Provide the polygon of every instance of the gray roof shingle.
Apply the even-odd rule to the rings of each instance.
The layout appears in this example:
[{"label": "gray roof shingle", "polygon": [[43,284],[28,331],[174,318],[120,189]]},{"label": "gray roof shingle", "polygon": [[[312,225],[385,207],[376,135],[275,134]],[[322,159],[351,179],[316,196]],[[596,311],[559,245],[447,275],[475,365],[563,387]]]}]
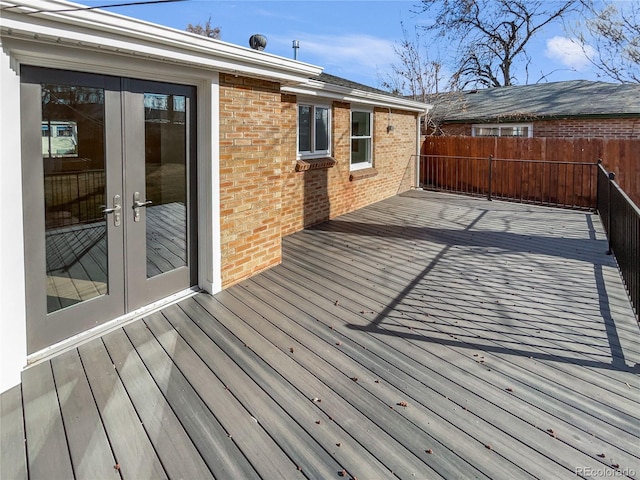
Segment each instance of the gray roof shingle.
[{"label": "gray roof shingle", "polygon": [[318,76],[313,79],[332,85],[350,88],[356,90],[380,94],[395,97],[403,97],[400,95],[395,94],[387,91],[372,87],[345,79],[334,75],[328,74],[323,72]]},{"label": "gray roof shingle", "polygon": [[618,84],[596,81],[576,80],[528,85],[503,87],[473,91],[466,91],[433,99],[436,114],[440,111],[446,121],[458,122],[469,121],[507,121],[515,119],[531,119],[591,116],[640,116],[640,84]]}]

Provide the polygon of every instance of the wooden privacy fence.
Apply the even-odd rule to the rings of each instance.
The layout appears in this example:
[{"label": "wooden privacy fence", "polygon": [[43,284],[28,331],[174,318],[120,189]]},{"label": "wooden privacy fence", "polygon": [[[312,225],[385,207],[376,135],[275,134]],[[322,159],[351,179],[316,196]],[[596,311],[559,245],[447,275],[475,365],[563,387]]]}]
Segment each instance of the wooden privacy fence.
[{"label": "wooden privacy fence", "polygon": [[513,200],[518,202],[574,208],[592,209],[596,207],[597,194],[596,163],[560,162],[495,158],[491,156],[483,158],[435,155],[421,155],[420,160],[420,169],[421,187],[428,189],[480,196],[485,196],[489,199]]},{"label": "wooden privacy fence", "polygon": [[[427,137],[423,143],[421,152],[423,156],[461,157],[487,159],[491,156],[495,159],[502,159],[555,162],[558,166],[560,176],[564,173],[560,165],[567,163],[585,163],[594,164],[601,158],[605,169],[616,174],[616,182],[636,204],[640,206],[640,139],[566,138],[554,138],[548,137],[532,138],[484,137],[452,137]],[[517,170],[511,165],[511,174],[518,175]],[[517,177],[508,181],[517,182]],[[567,170],[567,176],[571,173]]]}]

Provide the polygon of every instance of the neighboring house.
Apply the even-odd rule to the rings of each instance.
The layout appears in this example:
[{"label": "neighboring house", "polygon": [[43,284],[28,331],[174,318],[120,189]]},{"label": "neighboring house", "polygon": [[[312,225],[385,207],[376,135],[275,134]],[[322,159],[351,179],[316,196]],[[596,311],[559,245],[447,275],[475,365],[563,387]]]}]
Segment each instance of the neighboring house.
[{"label": "neighboring house", "polygon": [[621,139],[640,138],[640,84],[616,84],[582,80],[558,82],[467,91],[439,95],[433,99],[434,108],[428,117],[439,125],[440,129],[436,134],[467,136],[562,137],[617,138]]},{"label": "neighboring house", "polygon": [[416,156],[419,152],[420,121],[428,106],[323,73],[320,67],[97,10],[86,10],[62,1],[28,0],[3,9],[1,18],[0,89],[0,199],[3,209],[0,219],[0,375],[0,392],[17,383],[23,366],[200,288],[213,293],[281,262],[281,237],[416,186]]}]

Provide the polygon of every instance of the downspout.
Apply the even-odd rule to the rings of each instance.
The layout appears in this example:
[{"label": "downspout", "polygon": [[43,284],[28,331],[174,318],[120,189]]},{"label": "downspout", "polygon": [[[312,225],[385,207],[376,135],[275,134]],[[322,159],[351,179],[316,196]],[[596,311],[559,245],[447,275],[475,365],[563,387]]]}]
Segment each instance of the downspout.
[{"label": "downspout", "polygon": [[421,119],[427,115],[428,110],[424,110],[426,111],[417,115],[416,134],[416,158],[415,179],[414,189],[420,189],[420,170],[421,140]]}]

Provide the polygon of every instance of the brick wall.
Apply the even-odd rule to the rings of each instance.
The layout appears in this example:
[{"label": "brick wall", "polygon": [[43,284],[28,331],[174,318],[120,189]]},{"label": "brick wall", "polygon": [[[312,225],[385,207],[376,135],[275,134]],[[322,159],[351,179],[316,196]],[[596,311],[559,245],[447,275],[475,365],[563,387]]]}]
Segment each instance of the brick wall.
[{"label": "brick wall", "polygon": [[[374,109],[374,130],[373,135],[375,176],[350,181],[350,154],[351,146],[350,103],[334,102],[332,106],[332,156],[337,162],[334,167],[296,172],[296,127],[297,112],[295,96],[283,96],[283,115],[286,124],[292,127],[284,130],[293,132],[284,150],[288,153],[283,165],[282,222],[282,236],[363,207],[411,188],[415,182],[415,160],[411,156],[415,154],[416,117],[414,113],[392,110],[390,117],[388,109]],[[394,127],[393,131],[387,132],[388,120]]]},{"label": "brick wall", "polygon": [[442,124],[442,130],[446,136],[472,136],[472,124]]},{"label": "brick wall", "polygon": [[[640,138],[640,118],[620,118],[616,119],[564,119],[537,121],[524,123],[533,123],[533,137],[568,138],[610,138],[619,139]],[[449,124],[442,127],[447,136],[472,136],[472,124]]]},{"label": "brick wall", "polygon": [[226,287],[280,262],[281,256],[281,236],[280,219],[281,201],[282,141],[284,134],[281,125],[281,105],[280,84],[230,75],[220,75],[220,173],[222,284]]},{"label": "brick wall", "polygon": [[640,118],[622,118],[618,119],[597,119],[589,120],[585,119],[569,120],[571,119],[535,122],[533,129],[535,137],[554,137],[573,138],[577,137],[600,138],[616,138],[620,139],[635,138],[640,138]]}]

